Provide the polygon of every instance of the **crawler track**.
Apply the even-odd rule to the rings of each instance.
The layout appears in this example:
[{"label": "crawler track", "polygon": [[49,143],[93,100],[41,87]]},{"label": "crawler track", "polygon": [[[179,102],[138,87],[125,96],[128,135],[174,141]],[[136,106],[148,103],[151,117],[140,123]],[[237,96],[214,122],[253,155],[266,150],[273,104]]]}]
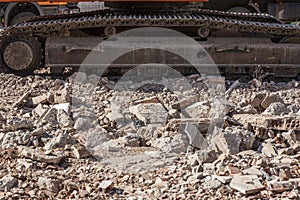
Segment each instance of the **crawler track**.
[{"label": "crawler track", "polygon": [[271,16],[262,14],[248,14],[230,13],[218,11],[204,10],[198,10],[185,13],[163,12],[145,12],[139,11],[132,14],[124,12],[116,12],[109,10],[103,10],[99,11],[89,12],[84,13],[43,17],[39,17],[24,23],[19,24],[7,29],[2,33],[6,36],[17,33],[44,34],[50,34],[63,31],[90,28],[95,28],[111,26],[118,27],[141,27],[150,26],[171,28],[174,27],[206,27],[213,30],[225,30],[242,32],[247,33],[257,33],[272,36],[276,35],[283,36],[300,36],[300,27],[292,25],[283,24],[275,18]]}]

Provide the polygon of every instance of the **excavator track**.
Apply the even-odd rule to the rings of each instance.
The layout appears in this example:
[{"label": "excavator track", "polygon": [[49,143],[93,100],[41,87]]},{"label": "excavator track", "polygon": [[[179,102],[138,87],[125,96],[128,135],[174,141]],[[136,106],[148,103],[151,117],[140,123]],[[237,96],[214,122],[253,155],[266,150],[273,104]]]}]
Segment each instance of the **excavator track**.
[{"label": "excavator track", "polygon": [[231,13],[216,11],[203,10],[191,11],[188,13],[173,13],[157,12],[145,13],[141,11],[132,14],[121,12],[114,12],[108,9],[94,12],[81,13],[73,15],[61,15],[37,18],[14,26],[7,29],[2,33],[5,36],[18,33],[28,34],[51,34],[57,32],[62,32],[68,30],[105,27],[111,26],[116,27],[142,27],[149,26],[170,28],[175,27],[205,27],[211,30],[225,30],[237,32],[262,34],[270,36],[300,36],[300,26],[284,24],[269,15],[257,14],[247,14]]}]

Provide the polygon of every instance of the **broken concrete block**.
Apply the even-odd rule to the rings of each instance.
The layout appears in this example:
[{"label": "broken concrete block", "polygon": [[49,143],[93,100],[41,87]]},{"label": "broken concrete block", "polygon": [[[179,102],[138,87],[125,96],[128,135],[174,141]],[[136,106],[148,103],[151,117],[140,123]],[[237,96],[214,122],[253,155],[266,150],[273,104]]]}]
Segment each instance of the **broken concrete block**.
[{"label": "broken concrete block", "polygon": [[138,119],[142,121],[146,124],[155,124],[160,125],[165,123],[168,116],[168,114],[164,107],[159,103],[146,103],[144,104],[140,104],[133,106],[130,107],[129,110],[132,114],[136,116]]},{"label": "broken concrete block", "polygon": [[286,105],[280,102],[274,102],[272,103],[271,103],[263,113],[263,114],[268,115],[281,115],[288,114],[289,112],[289,110]]},{"label": "broken concrete block", "polygon": [[57,104],[53,105],[53,109],[54,108],[58,110],[64,110],[69,116],[70,114],[70,103],[60,103],[62,104]]},{"label": "broken concrete block", "polygon": [[245,175],[257,175],[258,177],[262,177],[263,175],[263,173],[257,168],[253,166],[249,168],[243,170],[242,173]]},{"label": "broken concrete block", "polygon": [[33,124],[32,121],[25,119],[24,119],[17,117],[13,117],[9,119],[8,118],[7,123],[5,129],[5,130],[9,131],[13,131],[21,129],[29,129],[33,128]]},{"label": "broken concrete block", "polygon": [[294,130],[290,130],[287,132],[283,132],[282,135],[288,142],[291,146],[292,145],[295,144],[297,140],[297,136]]},{"label": "broken concrete block", "polygon": [[185,108],[190,105],[196,102],[198,102],[198,96],[191,96],[193,97],[189,97],[181,100],[177,102],[172,105],[172,108],[175,109],[179,110]]},{"label": "broken concrete block", "polygon": [[269,104],[271,104],[275,102],[279,102],[283,103],[283,101],[279,95],[280,94],[270,94],[268,95],[267,95],[261,103],[262,108],[266,109],[267,108],[271,105]]},{"label": "broken concrete block", "polygon": [[251,105],[255,108],[259,108],[262,102],[265,98],[267,95],[266,93],[256,93],[253,97],[251,101]]},{"label": "broken concrete block", "polygon": [[204,137],[201,133],[196,125],[189,123],[187,123],[185,127],[185,132],[188,136],[189,137],[190,145],[198,149],[204,149],[208,147],[208,143]]},{"label": "broken concrete block", "polygon": [[239,153],[239,147],[242,140],[239,134],[234,133],[229,131],[226,131],[217,127],[215,127],[212,140],[212,143],[216,145],[221,152],[228,154],[235,154]]},{"label": "broken concrete block", "polygon": [[37,121],[39,122],[45,123],[43,122],[45,122],[53,124],[53,125],[58,123],[57,120],[57,109],[56,109],[52,107],[48,109],[47,112],[45,112],[43,116]]},{"label": "broken concrete block", "polygon": [[246,195],[251,194],[257,193],[265,188],[261,183],[256,175],[235,175],[230,183],[230,187]]},{"label": "broken concrete block", "polygon": [[39,148],[34,149],[27,147],[21,147],[17,150],[19,151],[19,155],[23,156],[27,158],[29,158],[33,160],[50,164],[58,164],[60,162],[63,157],[54,155],[47,155]]},{"label": "broken concrete block", "polygon": [[[242,127],[238,126],[233,126],[231,127],[226,127],[224,131],[235,135],[235,137],[241,138],[241,140],[239,146],[239,151],[242,151],[252,149],[255,139],[255,134]],[[238,143],[235,145],[238,146]]]},{"label": "broken concrete block", "polygon": [[45,109],[42,104],[38,104],[34,110],[31,112],[33,112],[33,116],[40,117],[47,111],[46,107]]},{"label": "broken concrete block", "polygon": [[18,179],[15,178],[10,175],[7,175],[3,177],[0,180],[0,191],[8,191],[12,188],[17,186],[18,184]]},{"label": "broken concrete block", "polygon": [[71,147],[72,151],[73,154],[75,158],[79,159],[88,157],[92,154],[85,148],[86,147],[79,144],[76,145],[74,145]]},{"label": "broken concrete block", "polygon": [[224,176],[212,175],[213,178],[219,180],[221,183],[226,184],[230,182],[231,182],[232,178],[231,176]]},{"label": "broken concrete block", "polygon": [[[215,98],[214,98],[212,103],[211,106],[212,110],[211,108],[210,116],[212,120],[211,119],[210,127],[222,127],[224,123],[224,118],[229,112],[235,108],[235,105],[231,102],[221,98],[217,97]],[[213,131],[213,129],[212,129],[208,131]]]},{"label": "broken concrete block", "polygon": [[240,114],[236,114],[232,117],[242,123],[244,127],[248,127],[249,123],[252,127],[261,127],[267,129],[272,129],[286,131],[293,129],[294,130],[300,130],[300,119],[294,118],[295,117],[281,116],[274,116],[256,115]]},{"label": "broken concrete block", "polygon": [[[189,147],[189,142],[187,136],[183,134],[176,134],[175,136],[170,139],[171,140],[167,142],[162,146],[161,151],[167,153],[180,153],[188,151],[187,150],[188,145]],[[158,138],[159,141],[162,138]]]},{"label": "broken concrete block", "polygon": [[120,111],[113,109],[113,110],[105,116],[112,122],[121,123],[125,122],[125,118],[124,116]]},{"label": "broken concrete block", "polygon": [[187,117],[188,118],[204,118],[209,117],[210,110],[210,106],[209,106],[207,101],[203,101],[205,102],[197,102],[187,107],[183,110],[181,111],[183,115]]},{"label": "broken concrete block", "polygon": [[51,178],[41,177],[39,177],[38,180],[37,185],[38,185],[40,189],[45,189],[50,191],[54,193],[55,193],[59,192],[60,188],[60,184],[59,180]]},{"label": "broken concrete block", "polygon": [[92,124],[91,124],[90,120],[89,120],[85,118],[80,118],[82,117],[78,118],[75,122],[74,127],[77,131],[85,131],[91,128],[92,128]]},{"label": "broken concrete block", "polygon": [[31,136],[30,131],[17,130],[19,131],[10,132],[6,133],[2,139],[2,145],[9,144],[26,145],[30,144],[31,140],[30,141]]},{"label": "broken concrete block", "polygon": [[58,104],[65,103],[67,103],[71,101],[70,89],[69,86],[64,87],[61,91],[56,92],[54,96],[54,102]]},{"label": "broken concrete block", "polygon": [[110,180],[105,180],[101,182],[99,186],[102,190],[106,192],[113,188],[113,184],[114,185],[112,181]]},{"label": "broken concrete block", "polygon": [[148,126],[142,127],[138,129],[137,134],[138,135],[143,138],[146,142],[152,139],[154,139],[158,137],[157,132],[157,127],[149,125]]},{"label": "broken concrete block", "polygon": [[58,136],[53,138],[50,142],[46,143],[45,147],[43,147],[47,150],[50,150],[56,148],[63,147],[68,144],[75,144],[77,143],[75,139],[71,137],[68,133],[64,132],[61,132]]},{"label": "broken concrete block", "polygon": [[30,91],[26,92],[12,105],[13,108],[20,107],[27,102],[28,98],[31,93]]},{"label": "broken concrete block", "polygon": [[268,156],[273,155],[277,155],[277,154],[274,148],[271,144],[263,143],[261,143],[263,144],[259,147],[258,152],[262,153]]},{"label": "broken concrete block", "polygon": [[35,106],[39,104],[43,104],[48,102],[48,98],[49,94],[45,94],[43,95],[42,95],[34,97],[31,98],[32,104]]},{"label": "broken concrete block", "polygon": [[291,190],[298,187],[300,183],[300,179],[298,178],[294,178],[296,179],[291,179],[287,181],[279,181],[275,180],[269,181],[267,183],[268,190],[269,189],[274,192],[282,192]]},{"label": "broken concrete block", "polygon": [[62,110],[58,110],[57,115],[57,120],[59,124],[60,127],[63,128],[69,128],[73,127],[74,123],[74,122],[71,118],[65,111],[61,109]]},{"label": "broken concrete block", "polygon": [[210,145],[207,149],[201,150],[200,149],[197,153],[198,158],[197,160],[199,164],[208,163],[215,161],[221,153],[222,152],[220,152],[216,149],[214,145],[211,146]]}]

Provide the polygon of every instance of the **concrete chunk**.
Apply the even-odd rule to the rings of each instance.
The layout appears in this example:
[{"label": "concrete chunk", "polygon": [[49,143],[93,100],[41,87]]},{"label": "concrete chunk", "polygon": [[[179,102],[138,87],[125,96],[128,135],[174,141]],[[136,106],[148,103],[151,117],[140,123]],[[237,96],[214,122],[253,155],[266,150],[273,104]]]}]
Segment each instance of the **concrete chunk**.
[{"label": "concrete chunk", "polygon": [[79,144],[75,145],[74,145],[71,147],[72,151],[73,154],[75,158],[79,159],[83,158],[88,157],[92,154],[85,148],[86,147]]},{"label": "concrete chunk", "polygon": [[246,195],[251,194],[257,193],[265,188],[261,183],[256,175],[235,175],[230,183],[230,187]]},{"label": "concrete chunk", "polygon": [[186,98],[179,101],[173,104],[172,107],[173,109],[177,109],[178,110],[189,106],[198,101],[198,96],[191,96],[193,97]]},{"label": "concrete chunk", "polygon": [[25,92],[12,106],[13,108],[22,106],[28,99],[28,98],[31,93],[30,90],[29,92]]},{"label": "concrete chunk", "polygon": [[0,180],[0,191],[6,191],[11,189],[12,188],[17,186],[18,184],[18,179],[15,178],[9,175],[7,175],[3,177]]},{"label": "concrete chunk", "polygon": [[277,192],[281,192],[291,190],[298,187],[299,184],[300,186],[300,178],[295,178],[297,179],[291,179],[287,181],[268,181],[267,184],[268,189],[270,189],[272,191]]},{"label": "concrete chunk", "polygon": [[60,184],[58,180],[50,178],[43,177],[39,177],[38,181],[37,183],[40,189],[45,189],[55,193],[59,192],[59,188]]},{"label": "concrete chunk", "polygon": [[145,104],[140,104],[133,106],[129,108],[129,111],[134,115],[140,120],[142,121],[146,124],[164,124],[166,121],[168,114],[164,107],[159,103],[143,103]]},{"label": "concrete chunk", "polygon": [[50,95],[45,94],[44,95],[36,96],[37,97],[32,97],[31,100],[34,106],[39,104],[43,104],[48,102],[48,96]]}]

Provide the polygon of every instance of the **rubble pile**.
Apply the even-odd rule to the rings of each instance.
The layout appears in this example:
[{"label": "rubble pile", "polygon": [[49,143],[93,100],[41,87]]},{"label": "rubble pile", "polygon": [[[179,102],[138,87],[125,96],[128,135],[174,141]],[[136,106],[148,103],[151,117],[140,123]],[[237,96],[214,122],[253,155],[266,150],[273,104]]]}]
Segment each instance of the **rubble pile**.
[{"label": "rubble pile", "polygon": [[148,82],[142,83],[129,80],[118,81],[79,72],[67,78],[56,78],[40,75],[21,77],[0,73],[0,163],[0,199],[14,198],[19,199],[85,199],[89,198],[100,199],[262,199],[278,198],[300,199],[300,93],[299,82],[276,83],[270,82],[262,83],[256,80],[246,84],[235,83],[226,91],[221,87],[212,87],[205,78],[194,75],[188,77],[159,80],[154,83]]}]

